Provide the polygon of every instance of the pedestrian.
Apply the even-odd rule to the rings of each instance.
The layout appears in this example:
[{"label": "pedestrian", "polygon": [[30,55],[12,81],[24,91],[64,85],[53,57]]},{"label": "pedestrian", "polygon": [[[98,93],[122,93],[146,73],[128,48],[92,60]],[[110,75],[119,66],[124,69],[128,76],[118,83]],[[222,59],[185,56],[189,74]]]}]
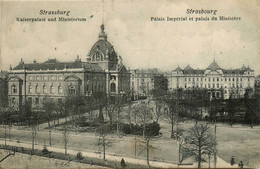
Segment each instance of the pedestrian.
[{"label": "pedestrian", "polygon": [[231,165],[232,167],[235,163],[235,159],[233,155],[231,158],[231,163],[230,161]]},{"label": "pedestrian", "polygon": [[238,163],[239,168],[243,168],[243,162],[241,160],[239,164]]},{"label": "pedestrian", "polygon": [[121,167],[125,168],[127,166],[124,159],[122,157],[121,163]]}]

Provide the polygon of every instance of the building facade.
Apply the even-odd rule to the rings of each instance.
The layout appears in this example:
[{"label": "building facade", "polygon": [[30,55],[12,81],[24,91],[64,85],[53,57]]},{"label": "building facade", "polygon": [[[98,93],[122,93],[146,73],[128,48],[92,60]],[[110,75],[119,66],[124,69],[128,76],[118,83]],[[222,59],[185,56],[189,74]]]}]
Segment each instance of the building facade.
[{"label": "building facade", "polygon": [[167,79],[164,77],[163,73],[160,72],[156,69],[144,69],[138,70],[140,69],[135,69],[130,71],[131,73],[131,86],[132,96],[134,100],[138,99],[138,97],[144,97],[152,95],[155,90],[161,90],[166,91],[167,89]]},{"label": "building facade", "polygon": [[107,35],[104,30],[104,25],[101,25],[101,31],[99,35],[99,39],[92,47],[88,55],[87,61],[89,63],[98,65],[101,69],[105,71],[106,77],[106,89],[107,95],[115,96],[118,95],[122,95],[127,96],[130,92],[130,72],[129,72],[124,64],[121,56],[117,54],[114,48],[111,44],[107,39]]},{"label": "building facade", "polygon": [[0,107],[7,107],[8,103],[7,105],[8,101],[8,85],[7,81],[8,77],[8,72],[2,71],[0,73]]},{"label": "building facade", "polygon": [[26,101],[30,102],[33,108],[37,108],[42,107],[46,99],[50,99],[55,102],[62,102],[66,97],[71,95],[90,96],[94,96],[94,100],[98,102],[100,98],[96,97],[97,93],[106,92],[105,75],[104,71],[97,65],[83,62],[78,58],[73,62],[60,62],[55,59],[50,59],[45,62],[41,63],[37,63],[37,62],[25,64],[23,60],[14,68],[10,70],[10,75],[8,79],[8,89],[9,87],[8,95],[9,107],[15,109],[19,109]]},{"label": "building facade", "polygon": [[[109,95],[116,96],[121,95],[125,97],[130,93],[130,74],[122,62],[122,58],[115,51],[113,47],[107,40],[107,36],[104,30],[104,25],[101,25],[101,32],[99,35],[99,39],[92,47],[88,55],[87,62],[83,62],[78,56],[74,62],[61,62],[55,59],[50,59],[42,63],[37,63],[35,59],[32,63],[26,63],[21,59],[20,63],[15,67],[10,69],[10,75],[7,80],[9,89],[8,94],[8,103],[10,108],[19,109],[27,101],[32,104],[32,108],[41,108],[46,100],[47,98],[57,102],[63,102],[66,96],[72,95],[89,96],[93,97],[94,103],[102,102],[104,95]],[[101,99],[101,93],[103,94]]]},{"label": "building facade", "polygon": [[230,97],[236,97],[234,98],[244,97],[245,89],[250,88],[254,88],[255,78],[254,74],[254,70],[252,70],[248,67],[243,66],[237,69],[224,69],[219,66],[215,60],[205,69],[194,69],[189,65],[182,69],[179,66],[174,70],[170,73],[166,75],[168,82],[168,90],[172,90],[180,88],[186,89],[201,88],[208,89],[210,98],[222,98],[227,99]]}]

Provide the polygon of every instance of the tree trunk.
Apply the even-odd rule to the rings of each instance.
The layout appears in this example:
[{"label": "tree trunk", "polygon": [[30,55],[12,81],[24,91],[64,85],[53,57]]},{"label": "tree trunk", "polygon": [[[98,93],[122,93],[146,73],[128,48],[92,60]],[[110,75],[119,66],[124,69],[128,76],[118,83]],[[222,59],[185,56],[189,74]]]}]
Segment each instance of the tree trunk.
[{"label": "tree trunk", "polygon": [[[174,138],[174,121],[175,120],[171,119],[171,138]],[[172,118],[173,118],[173,117],[172,116]]]},{"label": "tree trunk", "polygon": [[103,135],[103,141],[102,139],[103,145],[103,159],[105,162],[105,152],[106,154],[105,149],[106,151],[105,139]]},{"label": "tree trunk", "polygon": [[147,164],[150,169],[149,158],[149,148],[150,150],[149,145],[149,138],[147,138],[147,146],[146,144],[147,152]]},{"label": "tree trunk", "polygon": [[34,138],[35,134],[34,136],[34,131],[32,127],[32,151],[34,151]]},{"label": "tree trunk", "polygon": [[146,123],[144,123],[143,126],[143,139],[145,137],[145,133]]}]

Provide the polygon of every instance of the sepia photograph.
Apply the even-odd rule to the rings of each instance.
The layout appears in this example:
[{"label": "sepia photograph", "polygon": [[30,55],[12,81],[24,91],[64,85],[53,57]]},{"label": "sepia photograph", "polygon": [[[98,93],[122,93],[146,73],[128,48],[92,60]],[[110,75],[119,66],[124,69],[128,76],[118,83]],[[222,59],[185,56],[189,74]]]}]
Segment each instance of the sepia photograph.
[{"label": "sepia photograph", "polygon": [[260,2],[256,0],[249,1],[239,0],[131,0],[39,1],[23,1],[1,0],[0,5],[0,30],[1,45],[0,52],[0,169],[45,169],[66,168],[73,169],[96,168],[260,168],[260,10]]}]

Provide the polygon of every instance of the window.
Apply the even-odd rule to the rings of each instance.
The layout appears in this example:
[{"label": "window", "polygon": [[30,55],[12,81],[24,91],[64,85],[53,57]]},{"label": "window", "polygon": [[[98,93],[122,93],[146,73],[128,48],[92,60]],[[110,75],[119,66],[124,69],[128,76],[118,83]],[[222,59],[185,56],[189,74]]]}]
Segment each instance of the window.
[{"label": "window", "polygon": [[215,88],[215,84],[213,84],[213,88]]},{"label": "window", "polygon": [[211,81],[211,78],[209,78],[209,81]]},{"label": "window", "polygon": [[13,97],[11,101],[13,105],[14,105],[16,101],[15,97],[14,99]]},{"label": "window", "polygon": [[35,98],[35,104],[38,105],[39,105],[39,98]]},{"label": "window", "polygon": [[63,91],[61,86],[58,86],[58,93],[61,94],[62,94]]},{"label": "window", "polygon": [[217,78],[217,81],[219,81],[219,78]]},{"label": "window", "polygon": [[32,93],[32,86],[30,85],[29,84],[28,93]]},{"label": "window", "polygon": [[35,89],[35,93],[38,93],[36,94],[40,93],[38,84]]},{"label": "window", "polygon": [[11,92],[15,94],[16,92],[17,94],[17,89],[16,85],[12,85],[11,88]]},{"label": "window", "polygon": [[217,88],[219,88],[219,84],[217,84]]},{"label": "window", "polygon": [[210,84],[208,84],[208,88],[210,88]]},{"label": "window", "polygon": [[116,84],[115,83],[111,83],[110,88],[111,92],[116,92]]},{"label": "window", "polygon": [[227,81],[227,78],[225,78],[225,81]]},{"label": "window", "polygon": [[69,86],[69,94],[73,95],[76,94],[76,88],[73,86]]},{"label": "window", "polygon": [[54,85],[50,86],[50,93],[54,93],[54,86],[52,86]]},{"label": "window", "polygon": [[47,94],[45,93],[47,93],[47,89],[44,83],[43,89],[43,93]]},{"label": "window", "polygon": [[61,104],[62,102],[62,98],[58,98],[58,104]]},{"label": "window", "polygon": [[213,81],[215,81],[215,78],[213,78]]},{"label": "window", "polygon": [[28,98],[28,102],[31,106],[32,102],[32,98],[30,98],[32,97]]}]

